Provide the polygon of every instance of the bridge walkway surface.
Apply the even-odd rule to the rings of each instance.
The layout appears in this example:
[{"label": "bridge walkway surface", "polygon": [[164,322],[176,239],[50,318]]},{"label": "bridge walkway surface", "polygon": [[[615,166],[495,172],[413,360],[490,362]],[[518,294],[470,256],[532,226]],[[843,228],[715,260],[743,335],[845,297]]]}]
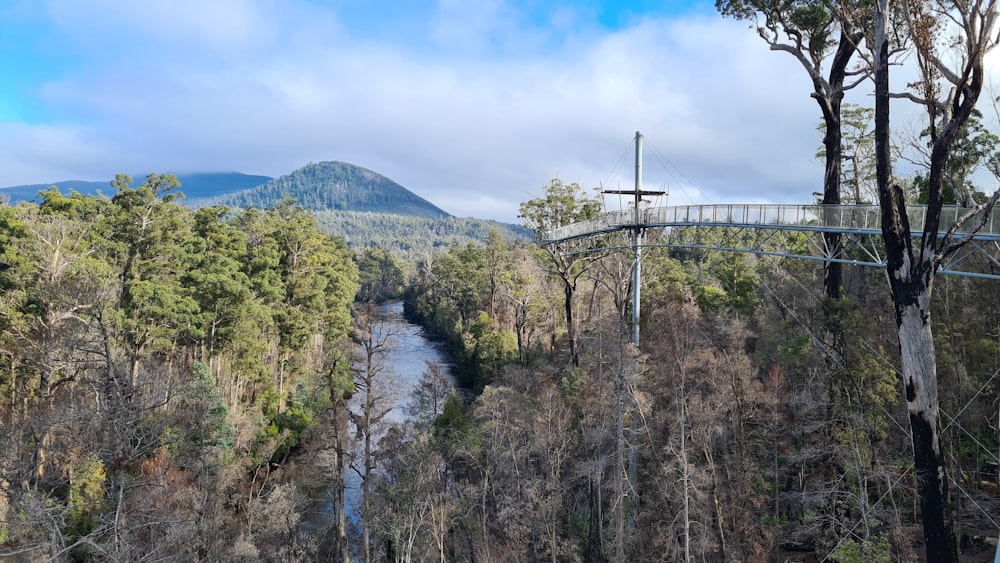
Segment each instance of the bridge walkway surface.
[{"label": "bridge walkway surface", "polygon": [[[614,242],[592,248],[568,243],[586,238],[639,229],[645,233],[645,247],[712,249],[877,267],[885,266],[881,237],[881,212],[877,205],[716,204],[641,208],[637,217],[634,209],[607,212],[593,219],[542,232],[540,243],[547,245],[556,245],[568,253],[591,252],[614,247]],[[938,273],[1000,280],[1000,209],[994,209],[981,228],[962,249],[948,256],[939,268]],[[945,205],[941,215],[939,238],[950,237],[957,240],[968,235],[982,221],[982,215],[967,208]],[[927,207],[906,206],[913,237],[919,239],[925,222]],[[840,247],[829,248],[824,233],[842,234]],[[620,247],[630,247],[629,243],[623,240]]]}]

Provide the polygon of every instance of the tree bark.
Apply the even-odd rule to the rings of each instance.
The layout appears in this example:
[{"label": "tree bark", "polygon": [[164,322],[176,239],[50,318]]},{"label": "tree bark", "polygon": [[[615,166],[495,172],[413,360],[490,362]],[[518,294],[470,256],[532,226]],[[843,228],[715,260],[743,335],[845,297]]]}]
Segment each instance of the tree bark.
[{"label": "tree bark", "polygon": [[[822,204],[833,205],[841,205],[842,134],[841,111],[847,67],[857,49],[857,45],[864,35],[860,33],[851,33],[842,28],[838,48],[831,63],[827,88],[819,81],[814,79],[814,96],[822,111],[825,127],[825,133],[823,141],[826,156]],[[831,261],[824,264],[824,286],[827,298],[836,300],[842,296],[843,278],[843,264]],[[824,233],[825,244],[831,255],[837,255],[841,249],[841,235],[837,233]]]},{"label": "tree bark", "polygon": [[573,299],[575,292],[575,284],[571,278],[571,274],[566,273],[563,279],[564,282],[565,314],[567,326],[567,335],[573,367],[579,367],[579,356],[577,342],[577,336],[576,325],[574,315]]},{"label": "tree bark", "polygon": [[[939,437],[939,418],[936,367],[930,308],[933,278],[935,270],[937,232],[940,220],[941,202],[932,185],[920,253],[915,255],[902,190],[891,182],[889,147],[888,40],[886,29],[887,0],[878,0],[876,17],[875,122],[876,167],[883,236],[886,245],[887,275],[896,316],[901,368],[911,428],[918,496],[920,505],[927,559],[936,562],[958,562],[958,551],[948,500],[948,476]],[[946,155],[948,145],[937,145],[933,152]],[[941,174],[932,161],[931,177]]]}]

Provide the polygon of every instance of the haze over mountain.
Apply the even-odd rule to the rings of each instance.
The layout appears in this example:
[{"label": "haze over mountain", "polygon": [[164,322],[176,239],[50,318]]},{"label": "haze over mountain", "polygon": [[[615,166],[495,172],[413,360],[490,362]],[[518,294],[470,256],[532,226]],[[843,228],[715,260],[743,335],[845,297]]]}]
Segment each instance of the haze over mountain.
[{"label": "haze over mountain", "polygon": [[[272,180],[270,176],[252,175],[235,172],[210,172],[208,173],[198,173],[176,174],[182,186],[180,191],[189,199],[196,198],[210,198],[261,185]],[[110,196],[114,194],[109,181],[93,181],[71,180],[5,187],[0,188],[0,197],[5,196],[10,203],[34,200],[39,191],[45,190],[54,185],[59,187],[64,194],[74,190],[85,195],[94,195],[101,193]],[[138,184],[142,182],[146,174],[132,174],[133,180]]]}]

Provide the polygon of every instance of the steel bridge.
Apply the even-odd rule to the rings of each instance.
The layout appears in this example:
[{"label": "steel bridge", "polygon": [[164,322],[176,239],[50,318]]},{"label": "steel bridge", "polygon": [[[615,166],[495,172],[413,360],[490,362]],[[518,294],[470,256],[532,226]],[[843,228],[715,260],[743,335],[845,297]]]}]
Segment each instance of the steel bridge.
[{"label": "steel bridge", "polygon": [[[875,205],[823,205],[724,204],[718,205],[666,206],[607,212],[593,219],[544,231],[541,244],[559,246],[566,253],[590,252],[594,249],[566,244],[572,241],[624,231],[645,233],[643,246],[691,249],[711,249],[876,267],[884,267],[880,208]],[[1000,209],[994,209],[982,227],[963,248],[947,257],[939,268],[938,273],[1000,280]],[[942,209],[940,237],[962,238],[981,222],[982,215],[964,207],[946,206]],[[914,238],[919,240],[926,217],[927,206],[911,205],[906,208]],[[825,242],[824,233],[841,234],[841,245],[831,249]]]}]

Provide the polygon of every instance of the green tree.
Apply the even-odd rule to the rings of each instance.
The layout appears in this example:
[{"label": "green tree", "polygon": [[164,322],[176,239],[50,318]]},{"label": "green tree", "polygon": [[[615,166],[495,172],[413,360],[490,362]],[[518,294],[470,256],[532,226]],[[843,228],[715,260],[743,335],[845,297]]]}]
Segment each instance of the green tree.
[{"label": "green tree", "polygon": [[[537,237],[542,240],[546,231],[596,217],[601,212],[602,206],[599,199],[586,197],[581,187],[577,183],[567,184],[555,177],[544,189],[544,195],[522,203],[519,216],[526,227],[536,233]],[[561,243],[546,245],[545,249],[549,258],[549,270],[562,282],[564,294],[564,308],[571,359],[574,366],[579,366],[578,332],[574,306],[574,300],[579,281],[586,271],[594,256],[576,253],[582,243],[578,241],[569,241]]]},{"label": "green tree", "polygon": [[138,383],[140,361],[151,354],[170,349],[179,339],[198,337],[198,305],[180,282],[179,271],[191,261],[186,239],[191,234],[186,210],[172,203],[178,195],[170,193],[180,185],[175,176],[150,173],[142,184],[135,188],[129,175],[119,174],[111,184],[118,191],[112,198],[110,239],[115,245],[112,250],[120,271],[121,284],[116,323],[130,366],[129,371],[133,393]]},{"label": "green tree", "polygon": [[[996,167],[1000,159],[1000,153],[997,149],[1000,144],[1000,138],[985,129],[981,121],[982,113],[974,109],[967,122],[959,128],[946,162],[943,167],[942,180],[944,188],[941,197],[945,205],[959,205],[963,207],[972,207],[987,201],[988,197],[972,183],[972,177],[976,170],[984,166],[990,169],[995,176],[1000,176],[1000,170]],[[929,202],[930,194],[929,178],[922,174],[918,174],[914,179],[914,187],[918,190],[917,201],[925,204]],[[925,129],[920,136],[930,144],[931,129]],[[925,164],[929,169],[930,156],[924,150]]]},{"label": "green tree", "polygon": [[875,201],[875,183],[874,132],[873,127],[874,109],[846,103],[842,110],[842,126],[844,130],[844,161],[842,169],[842,181],[849,186],[852,201],[856,204],[867,204]]},{"label": "green tree", "polygon": [[347,334],[350,323],[350,306],[357,291],[358,270],[344,244],[320,233],[312,216],[303,209],[286,200],[262,213],[247,209],[238,219],[237,224],[247,232],[247,257],[244,267],[254,292],[270,307],[278,338],[277,349],[276,386],[277,412],[284,412],[286,394],[292,386],[285,379],[297,377],[306,371],[306,353],[313,335],[324,335],[335,340]]},{"label": "green tree", "polygon": [[405,280],[402,267],[398,259],[386,249],[381,247],[375,247],[362,250],[355,256],[359,273],[359,285],[358,300],[363,302],[370,301],[380,302],[399,297],[402,291]]},{"label": "green tree", "polygon": [[[842,101],[845,93],[868,78],[868,72],[850,73],[849,66],[865,36],[864,25],[868,20],[866,4],[852,1],[832,4],[823,0],[791,1],[785,0],[716,0],[716,8],[724,17],[753,21],[759,35],[773,50],[789,53],[798,60],[807,73],[812,83],[812,96],[819,105],[823,118],[823,143],[826,163],[822,204],[841,204],[840,186],[842,169]],[[824,285],[829,298],[840,298],[842,282],[842,265],[835,262],[826,262]],[[828,248],[840,249],[840,234],[827,232],[824,236]],[[829,59],[828,72],[824,75],[823,69]]]}]

